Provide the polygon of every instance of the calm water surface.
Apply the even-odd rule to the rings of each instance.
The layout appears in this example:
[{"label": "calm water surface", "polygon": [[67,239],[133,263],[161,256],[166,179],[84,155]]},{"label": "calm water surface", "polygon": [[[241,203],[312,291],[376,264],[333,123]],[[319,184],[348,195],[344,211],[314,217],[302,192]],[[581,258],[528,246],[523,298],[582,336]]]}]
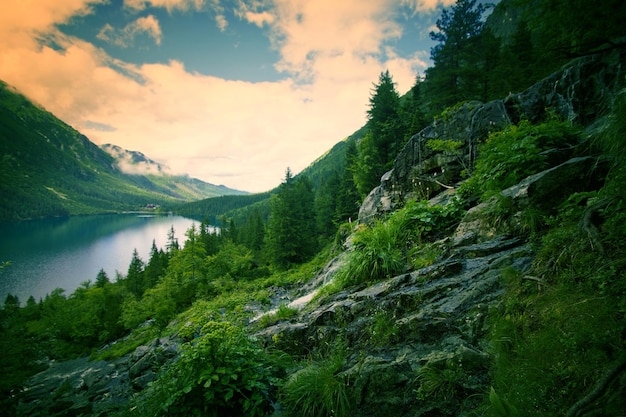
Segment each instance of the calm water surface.
[{"label": "calm water surface", "polygon": [[133,251],[135,248],[144,262],[148,262],[153,240],[159,248],[165,248],[168,233],[172,226],[181,247],[184,243],[185,233],[194,223],[198,227],[198,222],[184,217],[169,215],[116,214],[25,221],[0,225],[0,262],[10,261],[12,265],[0,271],[0,303],[4,303],[7,294],[11,293],[18,296],[23,305],[31,294],[37,301],[57,288],[66,289],[65,295],[69,295],[83,282],[89,280],[93,283],[100,269],[104,270],[113,281],[117,271],[126,275]]}]

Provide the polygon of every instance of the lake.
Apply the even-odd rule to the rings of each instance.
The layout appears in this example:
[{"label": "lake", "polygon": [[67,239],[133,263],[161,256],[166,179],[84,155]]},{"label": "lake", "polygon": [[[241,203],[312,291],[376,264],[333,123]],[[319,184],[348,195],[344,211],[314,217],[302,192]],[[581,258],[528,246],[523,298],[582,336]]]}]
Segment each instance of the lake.
[{"label": "lake", "polygon": [[33,220],[4,224],[0,224],[0,263],[10,260],[11,265],[0,271],[0,306],[4,303],[7,294],[17,295],[23,305],[31,294],[38,301],[57,288],[63,288],[68,296],[82,283],[89,280],[93,283],[100,269],[104,269],[110,279],[114,281],[117,270],[125,276],[135,248],[143,262],[148,262],[153,240],[160,249],[165,247],[169,231],[173,227],[180,246],[184,245],[186,231],[194,224],[198,227],[200,222],[179,216],[171,215],[116,214]]}]

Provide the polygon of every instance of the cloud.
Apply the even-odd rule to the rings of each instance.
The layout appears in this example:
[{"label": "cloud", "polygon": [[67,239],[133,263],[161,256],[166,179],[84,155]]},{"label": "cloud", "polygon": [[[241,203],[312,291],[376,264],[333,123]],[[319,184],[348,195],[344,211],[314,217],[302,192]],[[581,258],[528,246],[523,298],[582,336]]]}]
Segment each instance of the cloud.
[{"label": "cloud", "polygon": [[159,22],[152,14],[148,16],[139,18],[129,24],[120,30],[117,30],[107,23],[100,31],[96,37],[102,40],[111,43],[123,48],[127,48],[133,46],[136,37],[139,35],[144,33],[153,39],[157,45],[160,45],[162,37],[162,33]]},{"label": "cloud", "polygon": [[201,11],[206,1],[202,0],[124,0],[124,6],[135,11],[142,11],[150,7],[164,8],[171,14],[174,10],[183,11],[183,12],[192,10]]},{"label": "cloud", "polygon": [[[351,0],[338,1],[334,0],[274,0],[271,4],[254,0],[247,3],[240,1],[236,14],[242,19],[259,26],[265,25],[269,27],[270,38],[275,49],[279,51],[281,58],[275,67],[279,71],[287,74],[304,83],[314,82],[327,75],[328,64],[341,74],[337,75],[341,78],[362,70],[359,65],[378,63],[384,70],[386,45],[402,37],[402,27],[397,21],[400,3],[383,0],[374,0],[366,2]],[[409,56],[409,66],[422,66],[424,61]],[[337,64],[351,64],[342,70]],[[403,79],[405,74],[399,74]]]},{"label": "cloud", "polygon": [[228,22],[226,18],[223,14],[219,14],[215,16],[215,20],[218,27],[222,32],[225,31],[228,25]]},{"label": "cloud", "polygon": [[[248,191],[267,191],[280,183],[288,166],[297,173],[343,138],[363,125],[372,84],[385,69],[389,69],[401,93],[409,90],[417,73],[425,68],[424,52],[401,57],[392,45],[402,34],[402,27],[398,22],[398,3],[380,0],[364,2],[355,0],[276,0],[271,5],[257,1],[237,4],[237,17],[264,29],[280,57],[275,67],[286,75],[277,82],[251,82],[228,80],[188,71],[183,63],[175,60],[162,64],[135,65],[113,59],[102,50],[87,42],[63,35],[54,25],[67,20],[73,15],[90,13],[89,3],[69,0],[43,1],[37,18],[32,19],[21,9],[11,12],[10,17],[24,19],[22,23],[9,23],[4,14],[0,21],[12,25],[10,32],[0,26],[3,41],[0,45],[0,78],[13,85],[99,144],[110,143],[143,152],[150,158],[167,165],[176,173],[186,173],[206,181]],[[219,10],[219,2],[126,0],[126,6],[139,10],[148,6],[165,7],[169,11],[203,7]],[[156,39],[162,38],[157,19],[135,20],[136,32],[129,28],[128,33],[146,33]],[[43,34],[54,42],[55,48],[38,43],[34,37]]]},{"label": "cloud", "polygon": [[415,13],[422,12],[426,12],[435,10],[439,6],[448,7],[454,5],[457,0],[401,0],[402,4],[412,9]]},{"label": "cloud", "polygon": [[12,1],[8,7],[4,2],[0,16],[0,36],[3,48],[19,47],[23,45],[36,46],[37,39],[33,36],[35,32],[45,32],[56,24],[67,22],[72,16],[82,16],[92,13],[94,5],[107,3],[109,0],[38,0],[35,8],[30,1]]}]

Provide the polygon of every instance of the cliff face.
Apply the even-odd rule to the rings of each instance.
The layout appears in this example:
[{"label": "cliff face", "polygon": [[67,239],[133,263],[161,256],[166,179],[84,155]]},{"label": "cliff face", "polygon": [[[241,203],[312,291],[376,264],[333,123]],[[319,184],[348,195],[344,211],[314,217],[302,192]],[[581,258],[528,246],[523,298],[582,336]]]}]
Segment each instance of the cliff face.
[{"label": "cliff face", "polygon": [[[487,139],[490,133],[500,131],[507,126],[525,120],[536,123],[554,115],[584,126],[589,126],[609,108],[624,76],[623,54],[616,52],[609,55],[597,55],[581,58],[522,92],[510,95],[504,99],[487,103],[469,102],[448,111],[432,124],[412,137],[396,158],[392,169],[381,178],[381,185],[373,190],[361,206],[358,220],[366,223],[378,215],[391,210],[402,202],[416,198],[429,198],[463,179],[464,171],[470,170],[477,153],[477,145]],[[431,140],[448,140],[462,143],[455,152],[435,151],[426,144]],[[568,158],[564,153],[556,162],[561,163]]]}]

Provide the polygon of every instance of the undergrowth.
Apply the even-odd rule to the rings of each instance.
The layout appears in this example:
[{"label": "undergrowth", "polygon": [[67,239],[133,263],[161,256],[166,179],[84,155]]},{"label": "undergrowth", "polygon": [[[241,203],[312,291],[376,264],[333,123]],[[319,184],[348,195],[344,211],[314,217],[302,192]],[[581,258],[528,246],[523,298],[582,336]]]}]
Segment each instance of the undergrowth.
[{"label": "undergrowth", "polygon": [[464,211],[460,200],[455,199],[444,205],[432,205],[427,201],[410,201],[402,208],[392,213],[387,219],[374,221],[371,225],[361,225],[352,236],[352,248],[349,252],[346,264],[337,274],[334,281],[320,292],[320,296],[331,294],[340,291],[344,288],[363,284],[368,285],[404,272],[409,268],[417,268],[427,266],[433,263],[439,253],[433,241],[443,236],[458,224]]},{"label": "undergrowth", "polygon": [[613,160],[613,166],[603,187],[597,191],[572,194],[558,209],[558,213],[546,219],[545,230],[537,240],[537,255],[531,270],[522,273],[510,271],[503,275],[505,294],[500,305],[490,313],[491,336],[494,358],[492,393],[487,407],[489,415],[497,416],[518,414],[526,416],[584,415],[590,405],[608,415],[623,415],[625,400],[607,391],[608,381],[613,371],[626,364],[626,282],[623,277],[626,266],[626,216],[623,193],[626,182],[625,157],[622,151],[626,129],[626,101],[623,93],[614,114],[606,118],[604,128],[592,144],[596,151]]}]

